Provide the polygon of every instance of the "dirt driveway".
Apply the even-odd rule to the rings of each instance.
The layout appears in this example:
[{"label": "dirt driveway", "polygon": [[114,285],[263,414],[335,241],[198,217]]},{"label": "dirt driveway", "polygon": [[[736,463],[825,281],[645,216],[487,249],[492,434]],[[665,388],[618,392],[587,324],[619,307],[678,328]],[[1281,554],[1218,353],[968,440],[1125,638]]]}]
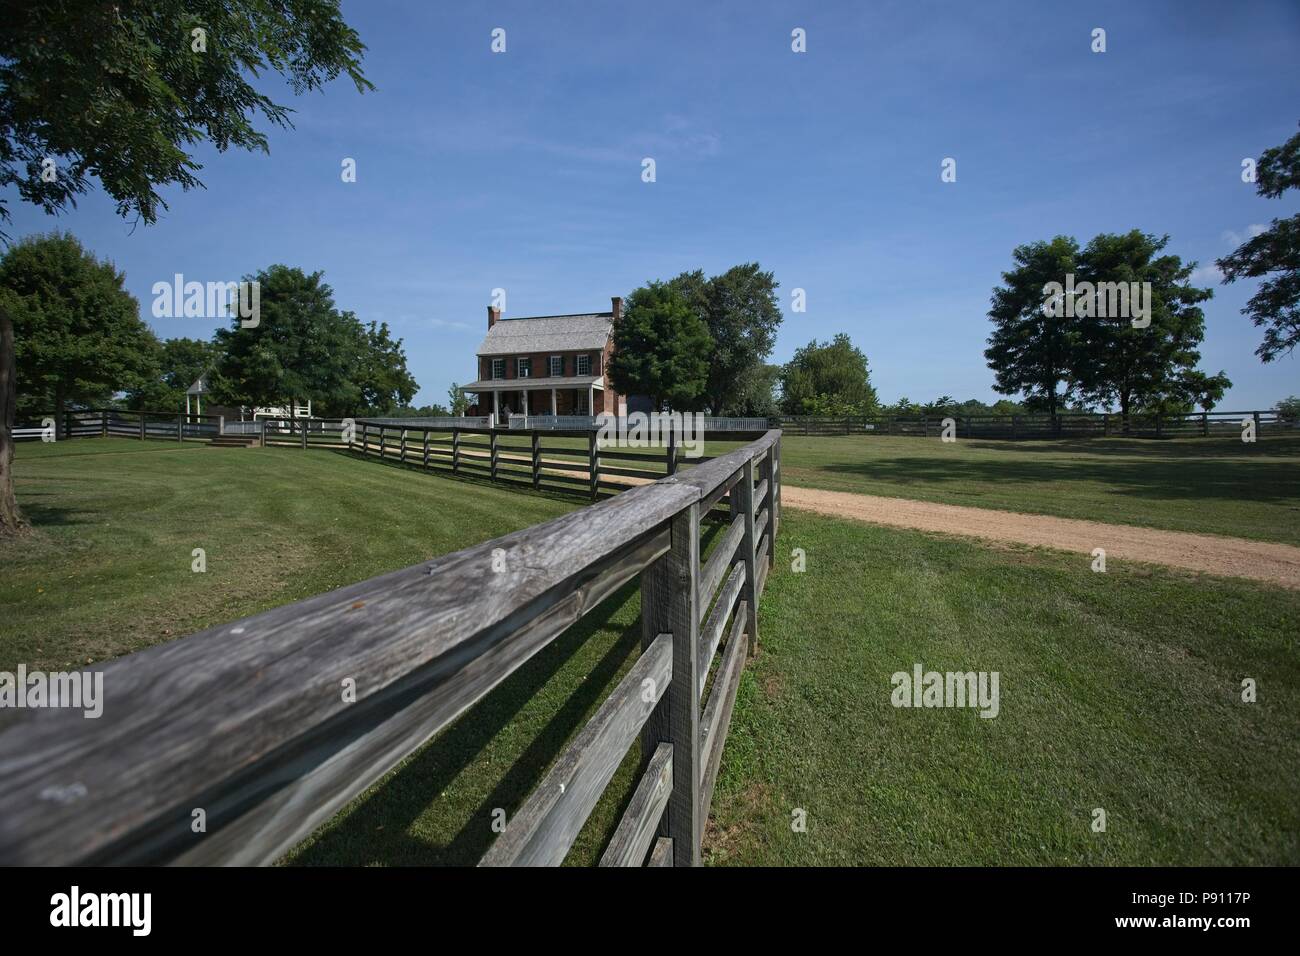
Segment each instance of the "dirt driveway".
[{"label": "dirt driveway", "polygon": [[1130,560],[1164,565],[1222,576],[1239,577],[1300,589],[1300,548],[1283,544],[1029,514],[782,485],[782,505],[831,516],[884,525],[1065,550],[1090,555],[1095,548],[1105,549],[1107,562]]}]

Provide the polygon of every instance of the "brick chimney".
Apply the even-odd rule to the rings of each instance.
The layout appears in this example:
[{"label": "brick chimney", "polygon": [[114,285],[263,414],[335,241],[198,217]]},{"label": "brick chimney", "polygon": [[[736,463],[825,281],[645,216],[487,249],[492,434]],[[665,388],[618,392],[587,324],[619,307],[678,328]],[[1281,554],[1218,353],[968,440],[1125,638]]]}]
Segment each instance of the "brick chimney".
[{"label": "brick chimney", "polygon": [[622,297],[614,296],[616,297],[611,297],[613,319],[614,323],[620,320],[622,313],[623,301]]},{"label": "brick chimney", "polygon": [[491,329],[500,319],[500,307],[488,306],[488,328]]}]

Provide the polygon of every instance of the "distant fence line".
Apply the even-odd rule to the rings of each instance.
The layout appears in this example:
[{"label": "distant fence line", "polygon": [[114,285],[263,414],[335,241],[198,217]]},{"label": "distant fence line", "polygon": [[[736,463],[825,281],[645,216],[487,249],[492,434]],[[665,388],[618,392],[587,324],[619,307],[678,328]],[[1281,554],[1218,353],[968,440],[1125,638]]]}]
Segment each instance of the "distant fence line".
[{"label": "distant fence line", "polygon": [[898,436],[940,437],[947,420],[951,419],[954,437],[1028,439],[1037,438],[1116,437],[1158,438],[1240,436],[1243,420],[1251,420],[1258,434],[1300,428],[1300,422],[1285,419],[1275,410],[1253,410],[1241,412],[1202,412],[1183,415],[1095,413],[984,415],[937,414],[908,417],[894,416],[855,416],[833,417],[783,416],[771,419],[772,427],[780,427],[789,435],[827,436],[856,434]]},{"label": "distant fence line", "polygon": [[[742,670],[758,644],[757,610],[772,563],[781,514],[781,432],[769,431],[734,452],[539,525],[442,557],[113,660],[103,666],[103,715],[92,721],[70,708],[16,709],[0,730],[0,864],[268,864],[290,850],[610,596],[639,579],[642,642],[640,657],[527,797],[513,806],[508,821],[482,858],[481,865],[550,865],[562,862],[630,748],[639,738],[641,758],[633,794],[599,862],[604,866],[696,866]],[[716,534],[702,535],[702,523],[713,516],[724,520]]]}]

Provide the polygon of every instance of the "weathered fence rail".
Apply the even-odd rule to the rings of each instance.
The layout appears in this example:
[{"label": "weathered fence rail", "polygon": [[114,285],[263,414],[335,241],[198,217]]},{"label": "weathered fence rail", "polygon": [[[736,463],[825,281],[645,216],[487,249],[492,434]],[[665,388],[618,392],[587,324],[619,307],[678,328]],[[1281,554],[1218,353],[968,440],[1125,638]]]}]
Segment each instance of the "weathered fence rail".
[{"label": "weathered fence rail", "polygon": [[1006,439],[1111,437],[1155,438],[1237,436],[1241,434],[1243,421],[1251,421],[1258,435],[1300,429],[1300,422],[1283,417],[1275,410],[1259,411],[1205,412],[1171,416],[1134,414],[1125,417],[1115,413],[1087,413],[988,415],[939,414],[908,417],[888,416],[782,417],[771,419],[772,427],[781,427],[787,434],[804,436],[869,435],[940,437],[950,422],[954,437]]},{"label": "weathered fence rail", "polygon": [[40,441],[48,435],[58,440],[86,437],[119,437],[170,440],[210,439],[221,435],[222,421],[220,416],[111,409],[85,409],[64,412],[61,416],[54,412],[28,414],[15,424],[13,435],[15,441]]},{"label": "weathered fence rail", "polygon": [[[103,666],[103,714],[92,721],[73,709],[8,710],[0,719],[0,864],[266,864],[278,858],[622,586],[640,577],[642,653],[627,675],[512,816],[481,862],[486,865],[559,863],[631,745],[640,740],[641,770],[634,794],[601,861],[603,865],[695,865],[742,668],[757,641],[757,612],[780,523],[780,431],[770,431],[738,450],[540,525],[443,557],[126,656]],[[702,545],[701,521],[724,498],[731,504],[726,528]]]},{"label": "weathered fence rail", "polygon": [[[587,429],[514,429],[435,426],[364,419],[355,421],[351,440],[322,440],[323,444],[343,444],[355,452],[445,475],[478,477],[505,484],[583,495],[594,499],[603,494],[617,494],[636,482],[654,481],[676,473],[683,467],[709,462],[710,456],[688,457],[674,432],[662,446],[641,448],[599,446],[596,431]],[[709,432],[710,441],[752,441],[755,431]]]}]

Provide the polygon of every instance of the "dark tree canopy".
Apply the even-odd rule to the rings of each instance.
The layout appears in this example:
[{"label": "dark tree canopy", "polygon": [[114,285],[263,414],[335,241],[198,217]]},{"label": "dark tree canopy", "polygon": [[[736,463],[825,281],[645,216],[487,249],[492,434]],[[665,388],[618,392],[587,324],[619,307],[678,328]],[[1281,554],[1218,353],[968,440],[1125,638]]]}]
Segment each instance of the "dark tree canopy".
[{"label": "dark tree canopy", "polygon": [[[93,0],[5,3],[0,38],[0,188],[15,186],[21,198],[54,213],[68,205],[96,178],[124,215],[135,214],[150,224],[166,206],[156,187],[176,184],[187,190],[201,184],[192,148],[206,138],[221,152],[230,147],[267,151],[267,138],[253,126],[257,115],[276,126],[290,126],[290,111],[253,87],[252,75],[269,70],[285,75],[295,94],[314,89],[345,72],[360,91],[371,87],[360,70],[364,45],[340,15],[337,0],[286,0],[270,3],[247,0],[141,0],[106,3]],[[46,158],[55,160],[55,176],[47,174]],[[0,199],[0,220],[9,216]]]},{"label": "dark tree canopy", "polygon": [[813,341],[797,350],[791,360],[783,367],[781,375],[781,410],[788,415],[837,416],[874,414],[878,406],[877,394],[870,382],[867,359],[863,352],[853,345],[847,333],[839,333],[829,342],[820,343]]},{"label": "dark tree canopy", "polygon": [[613,329],[614,352],[608,371],[616,388],[624,395],[643,394],[649,396],[656,410],[667,408],[681,411],[698,410],[703,402],[713,341],[707,327],[671,285],[659,281],[633,291],[627,298],[623,315]]},{"label": "dark tree canopy", "polygon": [[708,279],[701,270],[681,274],[669,282],[707,327],[713,340],[704,399],[711,411],[718,415],[742,414],[741,408],[747,401],[746,391],[772,351],[782,318],[776,295],[778,284],[772,272],[762,270],[758,263],[744,263]]},{"label": "dark tree canopy", "polygon": [[995,391],[1009,395],[1022,394],[1029,400],[1042,403],[1052,413],[1070,398],[1070,365],[1074,348],[1072,320],[1062,315],[1047,315],[1044,309],[1044,286],[1051,282],[1062,282],[1066,274],[1077,272],[1079,251],[1077,242],[1069,236],[1058,236],[1050,241],[1041,241],[1019,246],[1013,251],[1014,267],[1002,275],[1004,285],[994,288],[989,316],[995,327],[984,355],[995,374]]},{"label": "dark tree canopy", "polygon": [[218,352],[214,344],[207,341],[182,337],[164,340],[161,344],[159,355],[160,374],[139,387],[125,390],[127,406],[134,409],[168,411],[184,410],[186,390],[216,363]]},{"label": "dark tree canopy", "polygon": [[[1255,352],[1266,363],[1291,352],[1300,342],[1300,213],[1285,219],[1274,218],[1265,232],[1248,240],[1230,255],[1217,261],[1227,284],[1241,278],[1264,278],[1243,311],[1259,327],[1264,329],[1264,339]],[[1258,160],[1256,185],[1258,194],[1267,198],[1280,198],[1285,191],[1300,187],[1300,132],[1278,147],[1266,150]]]},{"label": "dark tree canopy", "polygon": [[140,317],[138,301],[124,288],[124,277],[112,264],[98,260],[71,235],[56,233],[28,238],[12,246],[0,261],[0,307],[12,317],[16,342],[18,394],[26,413],[56,411],[62,429],[62,412],[72,405],[103,403],[119,392],[141,388],[158,378],[160,347],[155,335]]}]

